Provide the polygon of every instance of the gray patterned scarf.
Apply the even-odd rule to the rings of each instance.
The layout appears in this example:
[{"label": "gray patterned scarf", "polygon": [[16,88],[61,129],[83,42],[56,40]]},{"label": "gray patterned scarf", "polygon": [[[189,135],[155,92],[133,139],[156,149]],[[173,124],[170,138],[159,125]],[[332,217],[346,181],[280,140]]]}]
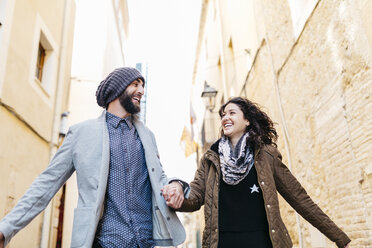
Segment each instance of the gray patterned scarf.
[{"label": "gray patterned scarf", "polygon": [[219,153],[222,176],[224,182],[230,185],[236,185],[245,178],[248,174],[254,163],[254,155],[252,149],[246,145],[246,141],[248,136],[248,132],[241,137],[236,145],[235,149],[233,149],[232,145],[228,138],[225,136],[222,137],[219,143],[219,147],[218,149]]}]

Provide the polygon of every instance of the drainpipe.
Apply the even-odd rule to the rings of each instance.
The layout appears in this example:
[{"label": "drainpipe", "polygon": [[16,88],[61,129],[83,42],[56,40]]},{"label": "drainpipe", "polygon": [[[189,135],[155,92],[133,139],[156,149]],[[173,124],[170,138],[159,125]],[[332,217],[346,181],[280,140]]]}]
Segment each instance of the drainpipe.
[{"label": "drainpipe", "polygon": [[[71,10],[72,0],[65,0],[64,9],[64,17],[62,27],[62,31],[59,53],[59,57],[57,73],[57,82],[55,94],[54,112],[54,116],[52,130],[52,137],[50,143],[50,158],[51,160],[57,150],[58,146],[60,127],[61,116],[61,112],[63,97],[63,88],[65,80],[66,58],[66,49],[68,41],[67,37],[69,29],[69,23],[71,20]],[[53,244],[49,244],[50,240],[50,234],[52,226],[52,216],[53,210],[52,208],[54,200],[52,200],[47,207],[44,212],[44,219],[42,228],[42,232],[40,244],[40,248],[48,248]]]}]

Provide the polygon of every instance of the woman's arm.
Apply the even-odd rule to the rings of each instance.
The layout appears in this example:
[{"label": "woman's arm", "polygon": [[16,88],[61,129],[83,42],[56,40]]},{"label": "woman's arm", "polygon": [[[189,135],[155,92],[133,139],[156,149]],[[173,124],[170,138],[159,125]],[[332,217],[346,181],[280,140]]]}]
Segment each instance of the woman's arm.
[{"label": "woman's arm", "polygon": [[276,155],[274,153],[274,177],[276,185],[278,191],[283,197],[299,214],[320,231],[331,240],[336,243],[338,247],[347,247],[347,244],[351,241],[347,235],[318,207],[309,196],[305,190],[289,170],[282,162],[282,157],[278,150]]}]

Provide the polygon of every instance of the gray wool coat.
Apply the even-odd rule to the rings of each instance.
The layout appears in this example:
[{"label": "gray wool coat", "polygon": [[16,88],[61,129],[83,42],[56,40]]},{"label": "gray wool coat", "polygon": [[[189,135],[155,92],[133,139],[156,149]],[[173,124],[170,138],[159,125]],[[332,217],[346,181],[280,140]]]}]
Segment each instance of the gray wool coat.
[{"label": "gray wool coat", "polygon": [[[79,196],[77,207],[74,211],[74,215],[71,247],[92,247],[98,223],[103,213],[105,195],[109,170],[110,149],[109,144],[109,136],[106,124],[106,110],[99,118],[82,122],[71,127],[62,145],[47,168],[33,183],[11,212],[0,221],[0,231],[5,235],[5,247],[17,232],[28,224],[36,216],[45,209],[49,202],[55,194],[71,175],[76,171]],[[184,242],[186,236],[185,231],[175,212],[167,206],[159,190],[172,179],[167,178],[163,171],[159,158],[154,134],[136,118],[133,118],[133,122],[143,145],[145,153],[145,157],[152,188],[153,237],[157,246],[175,246]],[[186,196],[190,193],[186,192]]]}]

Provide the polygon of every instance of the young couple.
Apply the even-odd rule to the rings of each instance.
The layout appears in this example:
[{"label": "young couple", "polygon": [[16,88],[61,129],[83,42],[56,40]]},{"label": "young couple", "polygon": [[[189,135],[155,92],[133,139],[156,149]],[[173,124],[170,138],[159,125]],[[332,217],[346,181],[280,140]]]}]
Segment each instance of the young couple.
[{"label": "young couple", "polygon": [[346,247],[350,240],[319,208],[310,198],[306,192],[281,161],[281,156],[276,147],[277,134],[269,117],[253,103],[243,98],[233,98],[221,107],[220,112],[222,129],[221,137],[204,155],[193,180],[190,185],[177,178],[168,179],[162,169],[154,136],[137,118],[136,114],[140,111],[140,102],[144,92],[145,79],[136,68],[124,67],[113,71],[100,84],[96,93],[98,105],[106,109],[98,119],[85,121],[71,127],[62,145],[47,168],[33,183],[11,212],[0,221],[0,248],[5,247],[16,233],[24,227],[45,208],[54,195],[72,174],[76,172],[79,195],[78,204],[74,216],[71,247],[136,247],[147,248],[157,246],[177,246],[185,240],[185,231],[174,210],[190,212],[195,211],[204,205],[206,227],[203,236],[203,247],[292,247],[292,243],[280,216],[277,191],[289,202],[294,209],[340,247]]}]

